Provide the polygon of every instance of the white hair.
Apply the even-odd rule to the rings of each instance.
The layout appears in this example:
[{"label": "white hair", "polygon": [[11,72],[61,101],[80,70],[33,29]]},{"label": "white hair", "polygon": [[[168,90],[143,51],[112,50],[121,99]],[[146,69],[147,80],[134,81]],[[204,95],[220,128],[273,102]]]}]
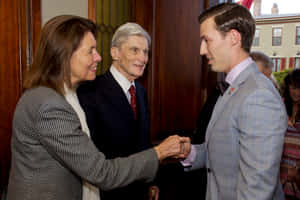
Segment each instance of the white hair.
[{"label": "white hair", "polygon": [[151,43],[151,39],[149,33],[146,31],[139,25],[135,23],[130,23],[130,22],[122,25],[117,29],[112,38],[111,46],[114,47],[119,47],[125,42],[128,40],[129,36],[133,36],[133,35],[137,36],[141,36],[147,39],[148,43],[148,47],[149,47]]}]

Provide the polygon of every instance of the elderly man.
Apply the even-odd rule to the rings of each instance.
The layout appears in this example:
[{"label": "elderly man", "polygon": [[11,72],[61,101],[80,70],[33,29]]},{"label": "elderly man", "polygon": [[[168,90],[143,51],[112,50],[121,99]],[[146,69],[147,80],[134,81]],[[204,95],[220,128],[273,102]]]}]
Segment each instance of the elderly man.
[{"label": "elderly man", "polygon": [[253,51],[250,53],[250,57],[255,61],[257,65],[259,70],[268,78],[272,81],[275,87],[279,90],[280,88],[275,78],[272,74],[273,67],[273,63],[270,57],[269,57],[265,54],[262,52],[257,51]]},{"label": "elderly man", "polygon": [[[83,85],[78,89],[79,99],[82,106],[86,114],[88,125],[90,129],[92,139],[95,144],[108,158],[123,157],[140,151],[150,147],[149,118],[148,104],[146,90],[135,80],[143,75],[144,70],[148,61],[148,54],[151,41],[149,34],[139,25],[135,23],[126,23],[118,28],[113,36],[111,44],[111,54],[113,62],[109,70],[104,74],[97,77],[95,81]],[[147,199],[149,185],[141,182],[136,182],[123,188],[101,193],[101,200],[130,199],[136,199],[140,200]]]}]

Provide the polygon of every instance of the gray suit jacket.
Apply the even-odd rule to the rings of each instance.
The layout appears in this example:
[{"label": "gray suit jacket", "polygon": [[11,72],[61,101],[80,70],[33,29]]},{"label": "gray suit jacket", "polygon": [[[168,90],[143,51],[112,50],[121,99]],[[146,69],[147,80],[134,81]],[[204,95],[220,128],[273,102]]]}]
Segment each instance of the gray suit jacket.
[{"label": "gray suit jacket", "polygon": [[39,87],[26,91],[19,101],[14,114],[12,142],[12,159],[11,170],[8,188],[8,200],[15,200],[19,199],[28,200],[82,200],[82,185],[81,180],[84,179],[100,188],[100,190],[107,190],[126,185],[136,180],[140,180],[151,181],[155,176],[158,166],[158,157],[153,149],[147,150],[130,156],[125,158],[119,158],[108,160],[105,159],[105,155],[99,152],[87,135],[82,132],[79,120],[75,112],[63,97],[51,89],[44,87]]},{"label": "gray suit jacket", "polygon": [[279,169],[285,132],[287,127],[287,115],[281,98],[271,81],[265,78],[254,63],[248,66],[234,81],[234,82],[218,100],[215,106],[212,117],[209,123],[206,134],[206,140],[204,144],[196,146],[197,152],[196,160],[191,169],[195,169],[204,166],[208,167],[207,200],[257,200],[285,199],[284,198],[279,178]]}]

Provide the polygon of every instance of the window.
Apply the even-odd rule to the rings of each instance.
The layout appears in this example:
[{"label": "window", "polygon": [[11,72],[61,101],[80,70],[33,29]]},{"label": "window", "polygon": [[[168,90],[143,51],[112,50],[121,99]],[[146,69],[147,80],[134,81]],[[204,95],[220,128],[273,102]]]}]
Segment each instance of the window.
[{"label": "window", "polygon": [[296,58],[295,59],[295,68],[300,68],[300,58],[298,57]]},{"label": "window", "polygon": [[280,69],[281,59],[279,58],[272,58],[273,64],[273,70],[271,71],[275,72],[280,71]]},{"label": "window", "polygon": [[296,29],[296,45],[300,45],[300,26],[297,26]]},{"label": "window", "polygon": [[96,40],[97,40],[97,49],[102,58],[101,62],[98,63],[97,71],[97,75],[103,74],[109,69],[112,62],[112,59],[110,55],[110,46],[112,37],[115,31],[118,27],[126,22],[129,22],[133,20],[133,15],[135,11],[135,1],[127,0],[118,1],[104,0],[89,0],[89,7],[91,3],[91,9],[94,13],[96,22],[99,29]]},{"label": "window", "polygon": [[281,46],[282,34],[282,28],[273,28],[272,33],[272,46]]},{"label": "window", "polygon": [[260,29],[256,29],[254,37],[253,44],[251,45],[255,46],[259,46],[259,41]]}]

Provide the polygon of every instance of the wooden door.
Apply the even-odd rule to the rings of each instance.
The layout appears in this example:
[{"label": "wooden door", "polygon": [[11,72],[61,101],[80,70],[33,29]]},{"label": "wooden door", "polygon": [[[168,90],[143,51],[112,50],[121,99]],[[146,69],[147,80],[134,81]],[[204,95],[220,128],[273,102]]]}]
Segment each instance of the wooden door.
[{"label": "wooden door", "polygon": [[40,0],[12,0],[6,1],[4,0],[0,2],[0,79],[0,193],[1,195],[1,190],[7,183],[10,165],[10,142],[12,127],[12,123],[13,113],[18,100],[22,93],[22,77],[24,72],[31,61],[32,57],[33,47],[37,40],[40,27]]},{"label": "wooden door", "polygon": [[142,80],[148,91],[151,117],[151,136],[154,141],[165,137],[177,131],[192,133],[196,125],[196,121],[198,113],[205,99],[209,83],[215,81],[216,77],[210,73],[206,66],[204,61],[199,54],[199,48],[200,42],[198,16],[208,5],[210,1],[206,0],[190,0],[186,1],[178,0],[140,0],[135,2],[136,6],[135,20],[149,31],[153,40],[150,59],[145,75]]},{"label": "wooden door", "polygon": [[9,1],[0,1],[0,32],[1,30],[0,39],[0,107],[0,158],[1,186],[4,186],[7,182],[8,173],[10,164],[10,142],[12,121],[13,111],[16,104],[21,93],[21,84],[20,86],[21,78],[21,71],[19,46],[20,39],[18,29],[19,31],[18,23],[19,25],[18,10],[19,8],[17,2],[13,0]]}]

